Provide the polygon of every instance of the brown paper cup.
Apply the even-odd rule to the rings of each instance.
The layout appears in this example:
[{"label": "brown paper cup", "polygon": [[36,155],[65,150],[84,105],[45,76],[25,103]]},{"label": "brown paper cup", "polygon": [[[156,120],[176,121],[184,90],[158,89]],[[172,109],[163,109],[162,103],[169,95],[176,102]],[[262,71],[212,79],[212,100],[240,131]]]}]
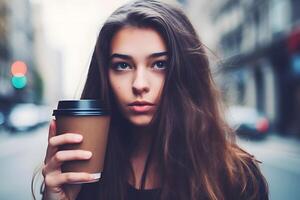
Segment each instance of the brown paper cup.
[{"label": "brown paper cup", "polygon": [[60,146],[58,150],[75,150],[77,149],[91,151],[93,156],[88,160],[81,160],[67,161],[63,163],[62,168],[62,172],[86,172],[94,175],[95,179],[90,182],[95,182],[99,180],[104,169],[104,163],[110,120],[110,115],[106,112],[102,111],[97,113],[94,108],[94,113],[89,111],[90,108],[82,106],[80,111],[77,107],[76,112],[71,112],[72,109],[60,109],[60,114],[58,111],[54,114],[56,118],[56,131],[58,135],[68,133],[74,133],[81,134],[83,138],[82,142],[78,144],[68,144]]}]

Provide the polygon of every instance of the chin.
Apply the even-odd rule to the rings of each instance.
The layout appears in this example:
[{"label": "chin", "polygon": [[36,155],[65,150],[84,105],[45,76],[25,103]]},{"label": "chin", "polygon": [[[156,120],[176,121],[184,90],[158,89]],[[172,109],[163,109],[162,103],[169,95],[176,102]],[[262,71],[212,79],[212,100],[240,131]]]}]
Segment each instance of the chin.
[{"label": "chin", "polygon": [[133,125],[138,126],[146,126],[151,122],[152,116],[151,117],[147,116],[133,116],[135,117],[130,117],[129,120]]}]

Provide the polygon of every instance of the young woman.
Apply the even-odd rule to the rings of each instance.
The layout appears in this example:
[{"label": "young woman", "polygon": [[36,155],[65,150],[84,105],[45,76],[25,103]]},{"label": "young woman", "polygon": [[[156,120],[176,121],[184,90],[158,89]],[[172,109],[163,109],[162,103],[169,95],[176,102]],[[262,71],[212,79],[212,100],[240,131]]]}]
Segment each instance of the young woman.
[{"label": "young woman", "polygon": [[101,29],[93,54],[86,82],[81,99],[100,99],[110,105],[112,116],[105,162],[104,171],[99,182],[80,185],[72,184],[74,182],[92,180],[88,173],[61,173],[60,166],[64,161],[89,159],[92,155],[88,152],[83,151],[58,151],[58,145],[81,142],[82,138],[78,140],[75,136],[80,133],[75,133],[55,136],[55,121],[50,122],[49,143],[43,169],[43,175],[45,179],[45,189],[43,193],[43,199],[48,200],[57,199],[70,200],[76,199],[123,200],[128,199],[193,200],[206,199],[217,200],[268,199],[268,193],[267,184],[254,157],[238,147],[234,140],[234,133],[224,120],[220,94],[216,88],[210,71],[208,59],[202,44],[186,15],[177,7],[153,0],[138,0],[127,4],[116,10],[108,19]]}]

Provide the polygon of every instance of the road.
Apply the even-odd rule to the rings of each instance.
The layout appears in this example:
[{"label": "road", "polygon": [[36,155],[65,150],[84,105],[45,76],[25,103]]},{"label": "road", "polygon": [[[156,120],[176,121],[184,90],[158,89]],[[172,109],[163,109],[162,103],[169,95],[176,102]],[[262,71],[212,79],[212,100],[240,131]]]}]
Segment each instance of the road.
[{"label": "road", "polygon": [[[34,131],[21,133],[12,135],[5,132],[0,132],[0,177],[0,200],[29,200],[33,199],[31,192],[31,181],[34,171],[41,167],[43,162],[47,146],[48,128],[44,126]],[[40,172],[37,177],[37,184],[41,183],[42,177]],[[38,199],[42,198],[38,195],[37,195]]]},{"label": "road", "polygon": [[[47,143],[48,127],[45,126],[30,132],[17,134],[9,134],[5,132],[0,132],[0,200],[28,200],[33,199],[31,193],[30,186],[33,173],[43,162]],[[300,200],[300,141],[295,139],[283,138],[276,135],[271,135],[264,140],[255,141],[242,139],[237,140],[238,144],[252,154],[256,156],[258,160],[262,161],[261,168],[263,173],[266,177],[270,188],[270,200],[283,200],[287,199],[292,200]],[[36,188],[37,199],[41,199],[38,193],[38,186],[41,182],[42,175],[39,172],[37,180]]]},{"label": "road", "polygon": [[238,141],[239,144],[252,154],[255,155],[258,160],[262,161],[261,168],[262,172],[266,177],[269,185],[270,195],[270,200],[300,200],[300,141],[296,139],[286,138],[282,138],[275,135],[271,135],[263,141],[239,140]]}]

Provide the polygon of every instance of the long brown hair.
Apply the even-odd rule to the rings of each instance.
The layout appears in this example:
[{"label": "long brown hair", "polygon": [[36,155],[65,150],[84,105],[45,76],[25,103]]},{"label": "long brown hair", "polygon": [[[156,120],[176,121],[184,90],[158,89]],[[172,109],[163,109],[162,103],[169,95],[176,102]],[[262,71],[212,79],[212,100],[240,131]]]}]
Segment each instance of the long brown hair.
[{"label": "long brown hair", "polygon": [[[118,109],[116,102],[108,81],[108,71],[111,39],[118,31],[126,26],[142,28],[146,27],[154,29],[159,33],[166,43],[169,56],[165,82],[160,103],[151,123],[155,128],[151,152],[146,162],[151,162],[152,155],[159,159],[158,173],[161,178],[161,194],[160,199],[184,200],[209,199],[213,200],[232,199],[257,199],[268,196],[267,185],[254,157],[241,149],[235,142],[235,133],[227,124],[223,115],[224,111],[220,93],[214,83],[205,49],[192,25],[182,10],[178,7],[154,0],[137,0],[126,4],[115,11],[106,21],[100,31],[90,64],[88,74],[81,99],[100,99],[112,108],[112,117],[107,150],[103,175],[98,183],[84,185],[77,199],[96,199],[96,195],[101,199],[126,199],[126,192],[128,177],[132,170],[129,160],[130,154],[133,150],[134,142],[131,138],[129,124]],[[145,169],[142,183],[147,174]]]}]

